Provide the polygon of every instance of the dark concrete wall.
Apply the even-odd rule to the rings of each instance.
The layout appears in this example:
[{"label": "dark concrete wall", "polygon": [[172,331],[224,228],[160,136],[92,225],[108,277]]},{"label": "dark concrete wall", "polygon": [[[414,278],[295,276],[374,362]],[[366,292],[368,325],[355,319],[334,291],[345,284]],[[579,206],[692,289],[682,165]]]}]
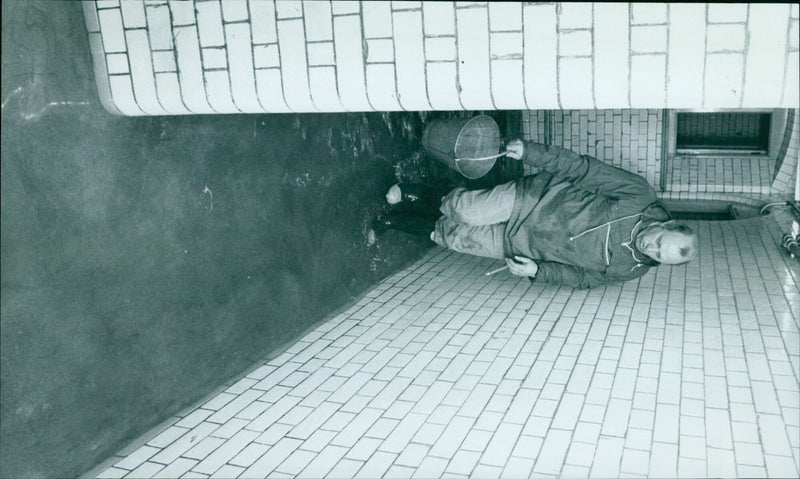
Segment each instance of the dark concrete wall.
[{"label": "dark concrete wall", "polygon": [[418,145],[421,121],[416,113],[389,118],[380,114],[126,118],[105,113],[96,98],[80,3],[11,1],[2,2],[2,323],[2,398],[0,474],[4,477],[63,477],[84,473],[131,440],[198,399],[364,291],[366,287],[422,255],[429,244],[397,233],[376,246],[366,246],[364,230],[399,168],[424,176]]},{"label": "dark concrete wall", "polygon": [[[191,404],[363,292],[370,285],[424,254],[431,243],[393,231],[368,246],[364,232],[375,214],[387,208],[382,195],[396,180],[485,187],[518,174],[518,162],[501,162],[480,181],[468,182],[424,155],[419,144],[425,114],[257,115],[131,118],[111,116],[100,107],[95,91],[87,39],[79,2],[2,1],[2,193],[0,333],[0,477],[67,477],[84,473],[157,424]],[[504,115],[496,117],[505,129]]]}]

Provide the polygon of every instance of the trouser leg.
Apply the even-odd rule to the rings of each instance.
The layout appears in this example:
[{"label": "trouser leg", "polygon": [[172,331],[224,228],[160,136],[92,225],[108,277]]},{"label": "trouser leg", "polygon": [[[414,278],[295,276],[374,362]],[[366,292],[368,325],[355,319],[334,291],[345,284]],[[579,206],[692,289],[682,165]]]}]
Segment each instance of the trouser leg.
[{"label": "trouser leg", "polygon": [[484,257],[501,259],[505,258],[503,241],[506,224],[502,223],[472,226],[458,223],[445,215],[436,220],[435,229],[430,238],[441,246],[459,252]]},{"label": "trouser leg", "polygon": [[449,192],[442,200],[440,212],[457,223],[473,226],[490,225],[507,222],[513,210],[516,192],[515,180],[490,189],[476,190],[467,190],[463,188],[457,188]]}]

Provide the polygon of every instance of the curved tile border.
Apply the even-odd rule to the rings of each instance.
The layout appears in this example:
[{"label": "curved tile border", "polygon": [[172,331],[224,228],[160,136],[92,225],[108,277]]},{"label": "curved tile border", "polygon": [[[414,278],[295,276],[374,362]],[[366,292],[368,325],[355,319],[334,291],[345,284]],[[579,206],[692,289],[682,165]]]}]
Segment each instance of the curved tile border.
[{"label": "curved tile border", "polygon": [[798,5],[647,4],[323,1],[271,0],[104,0],[83,2],[101,100],[110,112],[127,115],[434,110],[798,107]]}]

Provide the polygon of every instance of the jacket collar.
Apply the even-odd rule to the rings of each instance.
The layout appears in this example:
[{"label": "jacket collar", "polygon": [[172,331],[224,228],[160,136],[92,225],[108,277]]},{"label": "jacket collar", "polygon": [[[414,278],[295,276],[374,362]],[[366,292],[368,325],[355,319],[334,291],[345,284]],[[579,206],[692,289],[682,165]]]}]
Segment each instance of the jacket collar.
[{"label": "jacket collar", "polygon": [[636,246],[636,238],[638,235],[644,228],[657,221],[650,218],[641,218],[636,224],[631,231],[630,240],[622,244],[629,249],[634,260],[641,265],[652,266],[658,266],[660,263],[638,250]]},{"label": "jacket collar", "polygon": [[[641,229],[653,223],[668,221],[672,219],[672,217],[668,210],[658,201],[657,201],[650,204],[643,210],[642,223]],[[650,266],[659,266],[661,263],[644,254],[638,250],[635,245],[635,241],[634,240],[632,246],[638,256],[642,260],[637,259],[642,264]],[[633,255],[636,260],[636,254]]]}]

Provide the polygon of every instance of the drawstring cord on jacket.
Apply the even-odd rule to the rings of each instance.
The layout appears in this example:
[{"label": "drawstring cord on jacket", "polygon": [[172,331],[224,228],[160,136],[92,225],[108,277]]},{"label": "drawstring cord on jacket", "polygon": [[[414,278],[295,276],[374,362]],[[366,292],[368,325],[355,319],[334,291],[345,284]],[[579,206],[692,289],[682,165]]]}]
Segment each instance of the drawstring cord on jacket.
[{"label": "drawstring cord on jacket", "polygon": [[631,231],[630,238],[628,242],[623,242],[622,245],[626,247],[630,252],[633,259],[637,262],[631,269],[632,272],[636,267],[644,265],[636,256],[634,250],[631,246],[634,241],[634,234],[637,230],[639,226],[642,222],[641,218],[636,224]]},{"label": "drawstring cord on jacket", "polygon": [[605,263],[607,267],[610,263],[610,259],[608,253],[608,246],[610,235],[611,224],[617,222],[643,215],[643,211],[639,213],[630,215],[612,220],[597,226],[588,229],[584,231],[577,235],[569,237],[569,240],[572,241],[592,231],[594,231],[603,227],[607,227],[605,243],[604,247]]},{"label": "drawstring cord on jacket", "polygon": [[[633,233],[641,223],[644,212],[657,203],[658,202],[651,204],[640,213],[629,215],[615,219],[588,229],[574,236],[569,237],[569,240],[572,241],[590,232],[594,231],[603,227],[607,227],[605,246],[605,256],[606,266],[610,265],[610,259],[608,255],[608,244],[610,236],[610,232],[611,224],[617,222],[632,218],[639,216],[640,219],[631,231],[631,239],[627,244],[623,243],[630,251],[633,258],[637,263],[634,267],[642,266],[642,262],[636,258],[634,251],[630,246],[633,242]],[[672,217],[667,210],[668,219]]]},{"label": "drawstring cord on jacket", "polygon": [[584,231],[577,235],[569,237],[569,240],[572,241],[592,231],[596,230],[605,226],[609,226],[613,223],[621,221],[635,217],[643,215],[643,211],[639,213],[630,215],[609,221],[605,223],[599,225],[588,229]]}]

